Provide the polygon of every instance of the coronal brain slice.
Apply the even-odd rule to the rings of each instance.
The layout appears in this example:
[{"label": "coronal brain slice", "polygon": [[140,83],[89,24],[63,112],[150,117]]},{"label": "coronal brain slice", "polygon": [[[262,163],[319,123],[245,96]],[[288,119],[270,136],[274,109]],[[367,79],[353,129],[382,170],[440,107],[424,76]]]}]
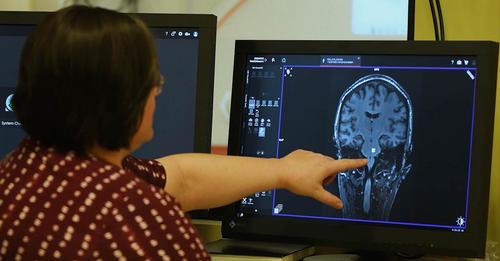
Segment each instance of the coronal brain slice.
[{"label": "coronal brain slice", "polygon": [[376,75],[359,84],[353,91],[344,98],[344,105],[341,109],[340,114],[339,130],[338,137],[342,147],[349,147],[355,149],[361,149],[362,154],[366,157],[375,157],[382,149],[393,148],[401,144],[405,143],[407,137],[408,115],[408,110],[407,105],[400,93],[393,84],[382,77]]},{"label": "coronal brain slice", "polygon": [[334,129],[334,142],[338,150],[337,154],[338,158],[365,157],[369,160],[367,166],[359,169],[339,173],[338,182],[340,198],[344,201],[343,216],[349,218],[362,218],[388,220],[394,200],[400,185],[411,169],[411,165],[408,160],[411,151],[412,123],[413,111],[409,95],[395,80],[388,76],[380,74],[373,74],[362,77],[345,90],[340,99],[335,118]]}]

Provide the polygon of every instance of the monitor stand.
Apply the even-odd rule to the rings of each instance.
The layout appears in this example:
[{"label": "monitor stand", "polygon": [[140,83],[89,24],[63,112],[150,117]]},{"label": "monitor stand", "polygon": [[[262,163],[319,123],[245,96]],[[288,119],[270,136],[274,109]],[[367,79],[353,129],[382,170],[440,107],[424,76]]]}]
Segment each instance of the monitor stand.
[{"label": "monitor stand", "polygon": [[315,253],[314,247],[308,245],[272,242],[252,241],[229,239],[221,239],[207,244],[205,245],[213,260],[222,259],[219,257],[228,257],[223,260],[231,260],[230,256],[238,259],[236,260],[245,260],[244,257],[248,257],[248,260],[258,260],[259,257],[272,257],[277,259],[275,260],[300,260]]}]

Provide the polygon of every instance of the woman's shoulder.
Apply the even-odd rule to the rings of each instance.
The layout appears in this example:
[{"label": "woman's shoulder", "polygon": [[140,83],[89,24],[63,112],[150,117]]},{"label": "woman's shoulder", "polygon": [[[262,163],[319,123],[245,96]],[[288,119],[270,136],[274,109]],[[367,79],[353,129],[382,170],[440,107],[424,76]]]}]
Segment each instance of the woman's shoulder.
[{"label": "woman's shoulder", "polygon": [[150,184],[151,184],[159,188],[164,188],[166,183],[166,173],[163,165],[156,160],[140,159],[133,156],[128,156],[122,161],[122,165],[124,169],[131,172],[136,176]]}]

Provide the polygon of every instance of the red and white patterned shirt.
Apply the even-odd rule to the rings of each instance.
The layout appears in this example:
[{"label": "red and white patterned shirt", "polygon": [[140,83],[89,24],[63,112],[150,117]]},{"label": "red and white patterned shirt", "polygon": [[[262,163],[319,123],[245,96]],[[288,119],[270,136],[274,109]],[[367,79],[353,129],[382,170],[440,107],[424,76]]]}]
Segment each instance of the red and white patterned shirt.
[{"label": "red and white patterned shirt", "polygon": [[141,160],[128,156],[123,162],[124,170],[90,155],[78,155],[72,152],[62,152],[42,145],[34,139],[26,138],[18,147],[0,162],[0,260],[74,259],[97,260],[211,260],[189,218],[184,213],[175,198],[163,190],[166,180],[165,169],[155,160]]}]

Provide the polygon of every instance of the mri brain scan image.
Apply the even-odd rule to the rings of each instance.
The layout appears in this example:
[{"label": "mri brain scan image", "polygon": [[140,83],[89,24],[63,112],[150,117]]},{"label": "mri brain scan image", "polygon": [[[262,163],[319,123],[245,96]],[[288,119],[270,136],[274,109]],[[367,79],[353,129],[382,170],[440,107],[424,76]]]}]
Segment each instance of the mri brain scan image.
[{"label": "mri brain scan image", "polygon": [[380,220],[388,220],[393,204],[398,192],[400,185],[411,170],[409,158],[412,148],[412,126],[413,110],[410,97],[401,85],[392,78],[381,74],[373,74],[362,77],[345,90],[339,101],[334,121],[334,131],[333,138],[337,151],[337,158],[368,158],[368,164],[363,168],[352,170],[338,174],[338,183],[340,196],[344,203],[342,213],[344,218]]}]

